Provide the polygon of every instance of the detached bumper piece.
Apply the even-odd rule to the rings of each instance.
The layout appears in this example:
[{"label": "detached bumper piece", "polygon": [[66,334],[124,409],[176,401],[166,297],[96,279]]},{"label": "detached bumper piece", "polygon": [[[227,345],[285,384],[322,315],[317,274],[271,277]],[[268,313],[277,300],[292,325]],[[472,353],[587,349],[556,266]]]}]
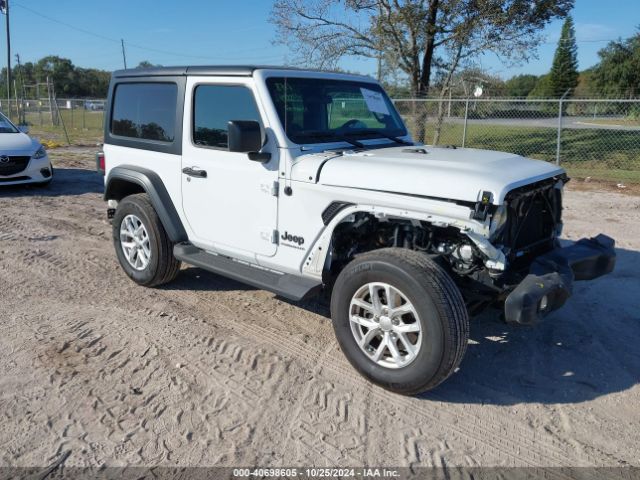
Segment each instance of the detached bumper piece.
[{"label": "detached bumper piece", "polygon": [[615,240],[605,235],[601,234],[591,239],[582,239],[567,248],[558,248],[537,258],[531,266],[529,275],[514,289],[505,301],[505,318],[508,323],[524,325],[532,325],[552,311],[560,308],[571,295],[574,281],[591,280],[612,272],[615,266]]}]

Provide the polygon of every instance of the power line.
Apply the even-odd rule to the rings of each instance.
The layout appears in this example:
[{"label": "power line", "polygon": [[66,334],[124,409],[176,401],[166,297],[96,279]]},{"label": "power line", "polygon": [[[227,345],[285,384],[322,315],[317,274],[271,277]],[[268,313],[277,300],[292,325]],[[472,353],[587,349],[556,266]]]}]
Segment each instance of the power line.
[{"label": "power line", "polygon": [[[77,31],[100,39],[114,43],[121,44],[123,40],[109,37],[81,28],[67,22],[62,21],[41,13],[31,8],[19,3],[13,3],[13,5],[18,7],[52,22],[60,24]],[[128,47],[146,51],[154,53],[173,56],[185,58],[189,58],[205,60],[242,60],[238,57],[214,57],[199,55],[194,55],[158,49],[154,48],[127,42]],[[269,58],[280,58],[283,56],[272,56]],[[257,58],[254,56],[244,57],[247,58]],[[257,49],[248,49],[244,51],[253,50],[259,50]],[[265,47],[260,49],[261,50],[272,47]]]},{"label": "power line", "polygon": [[554,45],[560,42],[568,42],[575,41],[575,43],[598,43],[613,42],[618,40],[616,39],[602,39],[588,40],[566,39],[559,38],[558,40],[554,41],[549,41],[541,42],[541,44],[550,45]]},{"label": "power line", "polygon": [[58,20],[37,11],[19,3],[14,2],[13,6],[21,8],[41,17],[53,22],[63,25],[67,27],[86,34],[108,41],[119,43],[119,40],[118,40],[104,36],[88,30],[83,29],[72,24]]}]

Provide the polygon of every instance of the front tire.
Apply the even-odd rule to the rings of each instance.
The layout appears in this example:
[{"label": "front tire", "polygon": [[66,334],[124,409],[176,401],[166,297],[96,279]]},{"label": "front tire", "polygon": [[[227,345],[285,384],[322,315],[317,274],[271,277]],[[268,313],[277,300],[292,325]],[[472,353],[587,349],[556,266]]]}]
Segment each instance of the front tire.
[{"label": "front tire", "polygon": [[147,194],[136,194],[127,197],[120,202],[117,208],[112,222],[113,230],[113,240],[118,259],[125,273],[137,284],[149,287],[155,287],[172,281],[178,274],[180,267],[180,263],[173,255],[173,244],[169,238]]},{"label": "front tire", "polygon": [[404,394],[416,394],[436,387],[457,369],[466,350],[469,328],[467,311],[461,293],[447,272],[424,254],[404,249],[390,248],[373,251],[359,256],[345,267],[339,275],[334,286],[331,301],[331,311],[334,329],[339,343],[347,358],[358,371],[373,382],[389,390]]}]

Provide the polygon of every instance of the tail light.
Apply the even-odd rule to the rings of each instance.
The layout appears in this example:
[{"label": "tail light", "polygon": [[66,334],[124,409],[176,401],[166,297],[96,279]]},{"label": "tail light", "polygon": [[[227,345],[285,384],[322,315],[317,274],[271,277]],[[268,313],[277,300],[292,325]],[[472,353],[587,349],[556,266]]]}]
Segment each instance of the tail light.
[{"label": "tail light", "polygon": [[104,152],[100,152],[96,153],[96,167],[97,171],[104,175],[106,171],[105,156]]}]

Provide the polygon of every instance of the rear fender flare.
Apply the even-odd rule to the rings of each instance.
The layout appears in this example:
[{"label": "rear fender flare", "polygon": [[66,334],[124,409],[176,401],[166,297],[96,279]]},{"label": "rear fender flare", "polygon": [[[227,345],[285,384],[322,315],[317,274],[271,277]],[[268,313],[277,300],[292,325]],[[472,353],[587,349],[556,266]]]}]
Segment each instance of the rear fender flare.
[{"label": "rear fender flare", "polygon": [[148,169],[134,166],[122,165],[111,169],[105,183],[104,201],[115,200],[119,201],[130,194],[145,192],[149,197],[171,241],[177,243],[189,240],[188,236],[171,198],[163,182],[158,174]]}]

